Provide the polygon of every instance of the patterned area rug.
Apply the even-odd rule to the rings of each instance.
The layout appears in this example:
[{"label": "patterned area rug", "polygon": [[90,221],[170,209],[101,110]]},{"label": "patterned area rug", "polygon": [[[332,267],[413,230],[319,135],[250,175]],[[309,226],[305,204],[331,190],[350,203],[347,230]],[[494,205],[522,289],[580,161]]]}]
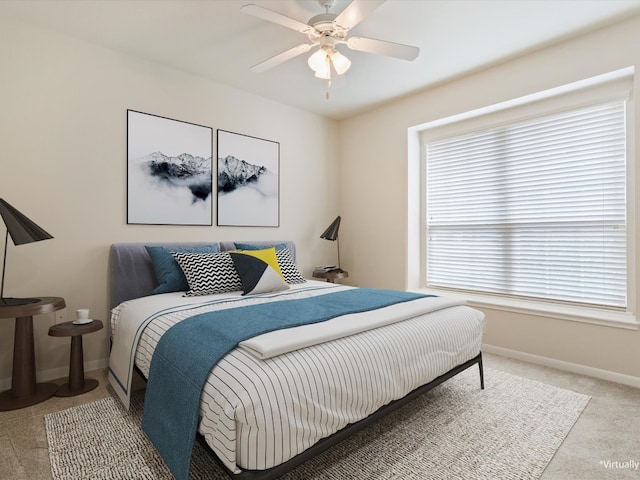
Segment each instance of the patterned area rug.
[{"label": "patterned area rug", "polygon": [[[472,367],[387,417],[282,477],[286,479],[404,479],[426,480],[430,479],[509,480],[538,479],[589,401],[590,397],[495,370],[485,368],[486,390],[479,390],[478,368]],[[141,429],[142,394],[133,398],[131,411],[127,413],[113,397],[47,415],[45,419],[53,480],[104,479],[171,479],[172,477]],[[196,442],[191,469],[191,479],[226,480],[227,476],[203,446]]]}]

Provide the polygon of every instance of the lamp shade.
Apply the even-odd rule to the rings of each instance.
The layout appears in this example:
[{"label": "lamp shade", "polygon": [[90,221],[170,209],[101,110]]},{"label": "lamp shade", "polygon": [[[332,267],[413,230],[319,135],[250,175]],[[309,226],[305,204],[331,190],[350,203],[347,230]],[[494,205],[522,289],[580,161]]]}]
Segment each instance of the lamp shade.
[{"label": "lamp shade", "polygon": [[319,49],[313,54],[309,57],[308,62],[309,67],[315,72],[315,76],[322,79],[330,79],[330,65],[329,60],[327,54],[324,49]]},{"label": "lamp shade", "polygon": [[0,303],[3,305],[22,305],[30,303],[36,303],[38,299],[25,298],[21,299],[8,299],[4,298],[4,286],[6,263],[8,240],[9,234],[15,246],[53,238],[52,236],[4,200],[0,198],[0,213],[6,226],[6,230],[2,271],[2,277],[0,285]]},{"label": "lamp shade", "polygon": [[321,235],[320,238],[328,240],[334,241],[338,239],[338,233],[341,220],[341,216],[338,216],[327,228]]},{"label": "lamp shade", "polygon": [[328,80],[331,78],[331,66],[332,64],[337,74],[342,75],[350,68],[351,64],[350,60],[335,49],[321,48],[309,57],[308,62],[309,67],[314,71],[317,78]]},{"label": "lamp shade", "polygon": [[336,50],[331,56],[331,60],[337,74],[340,75],[344,74],[351,66],[351,61],[346,57]]},{"label": "lamp shade", "polygon": [[8,232],[14,244],[19,245],[54,238],[48,233],[4,200],[0,198],[0,215],[2,216]]}]

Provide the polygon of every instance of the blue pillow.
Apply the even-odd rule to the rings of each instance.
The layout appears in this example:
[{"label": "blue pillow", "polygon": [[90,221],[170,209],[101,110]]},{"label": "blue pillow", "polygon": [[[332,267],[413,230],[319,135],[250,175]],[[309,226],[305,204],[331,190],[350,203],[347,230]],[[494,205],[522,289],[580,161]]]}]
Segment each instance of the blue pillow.
[{"label": "blue pillow", "polygon": [[234,241],[235,248],[241,250],[261,250],[266,249],[271,247],[275,247],[276,251],[279,251],[287,248],[287,244],[284,243],[280,244],[251,244],[235,243]]},{"label": "blue pillow", "polygon": [[214,244],[208,246],[189,248],[169,248],[158,246],[145,246],[148,253],[151,258],[159,285],[152,291],[152,294],[157,294],[173,292],[186,291],[190,289],[186,278],[181,268],[175,260],[171,253],[173,252],[184,253],[218,253],[218,246]]}]

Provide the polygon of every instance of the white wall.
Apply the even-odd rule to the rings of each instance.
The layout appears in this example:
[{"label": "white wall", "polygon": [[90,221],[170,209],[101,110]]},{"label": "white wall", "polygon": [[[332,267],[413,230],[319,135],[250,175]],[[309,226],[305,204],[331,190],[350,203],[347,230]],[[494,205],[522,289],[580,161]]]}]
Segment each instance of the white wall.
[{"label": "white wall", "polygon": [[[337,214],[337,123],[325,118],[149,62],[9,20],[0,19],[0,196],[56,237],[52,240],[15,247],[9,239],[5,296],[58,296],[66,299],[66,320],[71,320],[76,308],[89,307],[93,316],[108,324],[107,258],[110,243],[126,241],[222,240],[245,239],[293,239],[299,246],[299,260],[303,273],[309,274],[313,265],[333,260],[336,246],[318,238],[322,231]],[[218,128],[280,142],[280,228],[260,228],[126,225],[126,113],[127,108],[212,127],[215,135]],[[38,378],[66,376],[70,342],[68,338],[51,338],[46,333],[55,320],[54,314],[34,317]],[[8,388],[12,361],[13,319],[0,319],[0,390]],[[86,369],[103,366],[108,355],[108,328],[84,337]]]},{"label": "white wall", "polygon": [[[407,131],[410,127],[541,91],[633,65],[636,70],[634,106],[636,112],[640,112],[638,72],[640,67],[640,16],[523,56],[345,120],[340,123],[342,175],[340,210],[343,216],[341,231],[344,265],[349,271],[351,282],[358,285],[388,288],[406,288],[411,265],[407,266],[408,217],[411,206],[408,193],[408,150]],[[485,343],[509,350],[523,352],[531,358],[537,356],[558,360],[557,364],[575,364],[635,378],[640,382],[640,332],[556,319],[546,316],[536,316],[486,309],[487,319]],[[635,184],[640,188],[640,170],[637,153],[629,160],[635,164]],[[637,128],[629,134],[634,145],[640,145],[640,134]],[[640,285],[640,278],[631,278],[635,285]],[[640,232],[636,231],[636,238],[640,240]],[[444,47],[440,54],[447,54]]]},{"label": "white wall", "polygon": [[[335,261],[335,244],[317,238],[338,212],[343,216],[340,247],[343,267],[349,270],[351,284],[387,288],[405,288],[407,279],[408,211],[407,128],[420,124],[629,66],[640,68],[640,20],[637,16],[625,22],[519,58],[351,118],[340,123],[149,62],[9,20],[0,18],[0,196],[53,234],[54,240],[9,248],[5,292],[7,296],[62,296],[67,302],[66,320],[76,308],[89,307],[95,317],[108,321],[107,260],[109,244],[124,241],[222,240],[239,239],[294,239],[298,244],[302,271],[308,274],[315,264]],[[277,228],[188,227],[126,225],[126,108],[278,141],[281,147],[281,226]],[[640,332],[488,310],[485,342],[503,348],[640,378]],[[34,318],[39,378],[66,375],[70,341],[46,336],[54,314]],[[7,388],[12,360],[13,319],[0,319],[0,390]],[[103,366],[108,355],[108,329],[84,337],[86,368]],[[635,184],[640,186],[640,168],[636,168]],[[636,145],[640,133],[632,132]],[[635,109],[640,111],[636,94]]]}]

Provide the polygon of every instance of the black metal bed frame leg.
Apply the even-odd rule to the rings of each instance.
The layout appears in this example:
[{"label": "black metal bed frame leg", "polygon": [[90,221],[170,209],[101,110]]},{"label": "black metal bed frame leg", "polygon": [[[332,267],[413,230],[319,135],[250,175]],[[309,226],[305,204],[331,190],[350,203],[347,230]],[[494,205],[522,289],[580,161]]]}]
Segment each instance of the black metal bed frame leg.
[{"label": "black metal bed frame leg", "polygon": [[481,389],[485,389],[484,380],[483,362],[482,359],[482,354],[480,351],[478,362],[479,369],[480,381]]}]

